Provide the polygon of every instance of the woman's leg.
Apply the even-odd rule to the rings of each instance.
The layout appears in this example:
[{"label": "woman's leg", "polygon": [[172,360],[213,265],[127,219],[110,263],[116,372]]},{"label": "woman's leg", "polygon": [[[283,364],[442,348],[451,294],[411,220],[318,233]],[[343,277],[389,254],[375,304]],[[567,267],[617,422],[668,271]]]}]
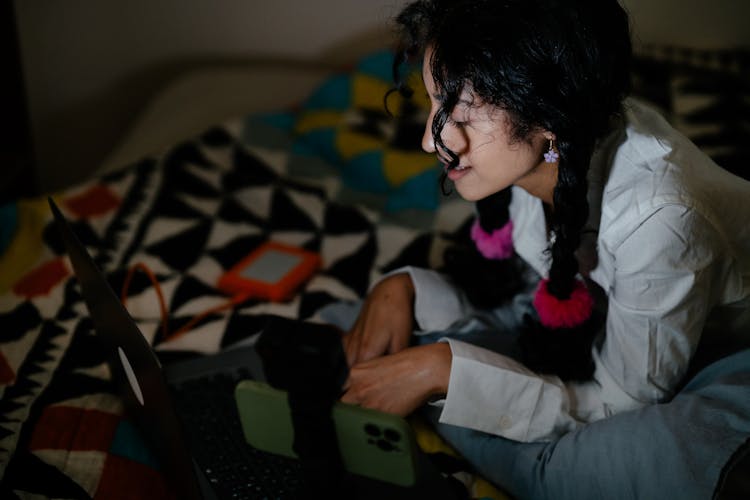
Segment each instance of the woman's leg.
[{"label": "woman's leg", "polygon": [[520,443],[497,436],[461,427],[440,423],[438,419],[441,411],[441,407],[427,406],[422,408],[420,413],[429,421],[437,433],[467,461],[473,467],[480,476],[493,483],[512,495],[517,496],[528,488],[520,488],[521,484],[533,481],[534,471],[548,444],[544,443]]},{"label": "woman's leg", "polygon": [[561,500],[667,498],[678,494],[681,500],[711,498],[719,486],[720,477],[733,455],[750,438],[750,349],[718,361],[703,370],[669,403],[649,406],[594,422],[549,443],[521,443],[476,431],[439,423],[440,408],[423,408],[424,415],[433,423],[437,432],[476,468],[478,473],[518,498]]}]

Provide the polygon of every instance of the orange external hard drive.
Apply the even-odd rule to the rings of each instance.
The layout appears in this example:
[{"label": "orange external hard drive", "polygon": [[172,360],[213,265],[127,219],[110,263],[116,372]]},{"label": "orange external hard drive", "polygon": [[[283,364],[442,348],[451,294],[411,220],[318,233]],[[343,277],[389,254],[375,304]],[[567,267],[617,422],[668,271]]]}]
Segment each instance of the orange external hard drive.
[{"label": "orange external hard drive", "polygon": [[320,268],[322,260],[319,254],[301,248],[272,241],[268,241],[257,248],[235,265],[219,279],[218,288],[222,291],[232,296],[240,296],[244,299],[253,298],[281,302],[291,299],[298,287],[306,281]]}]

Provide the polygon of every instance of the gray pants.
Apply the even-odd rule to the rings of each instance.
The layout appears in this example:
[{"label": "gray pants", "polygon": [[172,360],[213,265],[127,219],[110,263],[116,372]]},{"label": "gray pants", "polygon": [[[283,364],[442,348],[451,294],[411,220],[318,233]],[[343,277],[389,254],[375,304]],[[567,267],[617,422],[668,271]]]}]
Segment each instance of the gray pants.
[{"label": "gray pants", "polygon": [[[464,428],[438,423],[439,409],[426,407],[422,410],[441,436],[454,447],[485,477],[518,498],[545,499],[655,499],[677,497],[681,499],[710,499],[717,489],[722,471],[733,456],[750,437],[750,349],[718,361],[699,372],[671,402],[622,413],[590,424],[551,443],[521,443]],[[736,472],[747,475],[750,471]]]}]

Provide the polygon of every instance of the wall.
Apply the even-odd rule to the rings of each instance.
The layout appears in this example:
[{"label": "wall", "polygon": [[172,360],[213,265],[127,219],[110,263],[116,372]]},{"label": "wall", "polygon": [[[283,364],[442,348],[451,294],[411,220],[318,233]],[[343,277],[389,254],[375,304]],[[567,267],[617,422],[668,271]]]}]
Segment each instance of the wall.
[{"label": "wall", "polygon": [[741,46],[750,47],[750,32],[747,28],[747,23],[750,18],[750,0],[620,0],[630,14],[636,42],[666,43],[676,45],[709,48],[732,46]]},{"label": "wall", "polygon": [[31,135],[25,96],[26,91],[23,79],[15,18],[14,5],[9,2],[3,2],[0,6],[0,63],[4,69],[5,77],[0,80],[0,107],[3,111],[3,119],[0,123],[0,205],[9,200],[32,194],[35,184],[31,146]]},{"label": "wall", "polygon": [[85,176],[113,146],[147,100],[164,83],[192,66],[206,63],[227,64],[258,55],[277,57],[314,57],[333,43],[384,24],[403,1],[395,0],[162,0],[131,0],[124,2],[113,0],[15,0],[23,64],[25,69],[40,188],[44,191],[65,186]]},{"label": "wall", "polygon": [[[327,49],[364,32],[381,29],[406,0],[131,0],[125,3],[112,0],[14,0],[37,166],[36,174],[41,192],[58,189],[78,181],[97,166],[152,95],[168,80],[199,64],[233,64],[258,56],[280,58],[316,58]],[[623,0],[632,14],[638,40],[714,47],[728,42],[750,44],[746,21],[750,16],[750,3],[746,0],[725,0],[710,2],[703,0]]]}]

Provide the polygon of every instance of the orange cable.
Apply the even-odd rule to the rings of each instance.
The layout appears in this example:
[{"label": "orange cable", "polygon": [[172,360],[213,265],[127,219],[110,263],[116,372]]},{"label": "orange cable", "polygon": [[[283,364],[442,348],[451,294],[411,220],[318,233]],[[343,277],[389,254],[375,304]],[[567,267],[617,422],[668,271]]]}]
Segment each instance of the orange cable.
[{"label": "orange cable", "polygon": [[239,294],[231,298],[227,302],[211,308],[199,314],[171,334],[168,331],[168,313],[163,293],[160,284],[152,271],[143,263],[140,262],[133,265],[129,270],[123,285],[121,293],[121,301],[124,307],[127,301],[127,294],[132,278],[136,271],[141,270],[146,274],[152,283],[159,302],[161,314],[162,332],[164,341],[173,339],[182,335],[191,329],[200,321],[210,315],[231,307],[242,302],[247,299],[247,295]]},{"label": "orange cable", "polygon": [[165,338],[168,336],[168,326],[167,321],[168,315],[165,300],[159,283],[153,272],[143,263],[140,262],[133,265],[126,276],[121,293],[121,301],[124,307],[126,306],[127,298],[127,294],[132,278],[136,271],[140,270],[144,272],[150,280],[155,289],[160,306],[162,327],[162,333]]},{"label": "orange cable", "polygon": [[232,307],[238,303],[244,301],[244,296],[238,295],[224,303],[213,307],[197,315],[185,324],[168,336],[170,340],[179,337],[194,327],[199,322],[210,315]]}]

